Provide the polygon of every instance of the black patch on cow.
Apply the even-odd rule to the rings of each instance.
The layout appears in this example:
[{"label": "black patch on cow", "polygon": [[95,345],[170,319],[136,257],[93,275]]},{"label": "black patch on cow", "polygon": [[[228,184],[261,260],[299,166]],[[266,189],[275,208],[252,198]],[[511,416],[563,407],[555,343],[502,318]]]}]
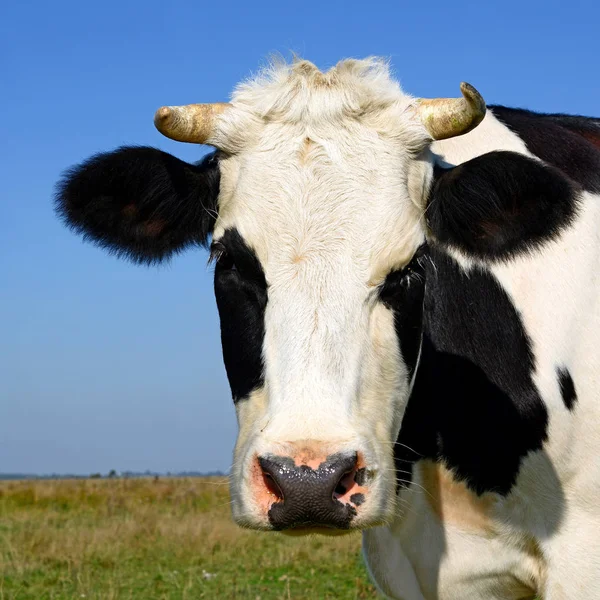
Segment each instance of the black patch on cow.
[{"label": "black patch on cow", "polygon": [[384,305],[393,311],[394,315],[395,330],[399,341],[401,353],[407,366],[409,374],[413,373],[418,359],[419,349],[421,344],[422,328],[423,300],[425,285],[425,275],[426,245],[422,245],[417,251],[407,266],[400,270],[396,270],[388,274],[380,290],[380,298]]},{"label": "black patch on cow", "polygon": [[95,155],[79,165],[68,170],[58,184],[55,197],[56,210],[66,224],[89,240],[119,256],[123,256],[137,263],[157,263],[190,246],[205,244],[214,224],[220,177],[218,161],[213,153],[196,165],[188,164],[171,155],[151,147],[122,147],[112,152]]},{"label": "black patch on cow", "polygon": [[218,257],[215,267],[214,287],[221,326],[221,334],[224,362],[234,401],[245,398],[255,389],[261,386],[264,381],[262,353],[264,334],[264,315],[268,297],[267,292],[267,284],[262,267],[254,251],[249,247],[236,229],[230,229],[217,241],[213,243],[213,251]]},{"label": "black patch on cow", "polygon": [[357,493],[350,496],[350,500],[355,506],[359,506],[363,504],[365,502],[365,498],[364,494],[360,493]]},{"label": "black patch on cow", "polygon": [[427,214],[428,224],[437,241],[459,248],[469,254],[488,259],[502,259],[521,252],[526,252],[553,238],[573,220],[576,210],[576,197],[573,185],[561,172],[534,159],[514,152],[494,151],[449,169],[436,168],[434,184],[430,196]]},{"label": "black patch on cow", "polygon": [[334,497],[334,492],[342,478],[355,466],[357,458],[356,453],[345,454],[340,453],[329,456],[316,470],[306,465],[296,466],[292,458],[272,455],[259,457],[259,463],[264,474],[273,481],[283,497],[272,504],[268,512],[269,520],[274,529],[279,530],[294,528],[327,527],[339,529],[348,529],[353,518],[357,513],[353,506],[341,502]]},{"label": "black patch on cow", "polygon": [[502,106],[489,106],[495,117],[520,137],[532,153],[558,169],[586,190],[593,192],[600,192],[600,120],[588,117],[537,113],[522,109],[507,108]]},{"label": "black patch on cow", "polygon": [[566,128],[584,138],[600,151],[600,118],[570,115],[559,113],[550,114],[532,113],[532,115],[541,117],[544,121],[550,121],[562,127]]},{"label": "black patch on cow", "polygon": [[577,401],[577,396],[574,382],[567,368],[557,368],[557,374],[563,401],[568,410],[572,411]]},{"label": "black patch on cow", "polygon": [[547,437],[548,416],[546,408],[532,380],[535,361],[530,342],[518,315],[509,298],[492,275],[479,269],[473,269],[467,274],[448,256],[434,247],[430,249],[431,263],[427,263],[424,321],[424,335],[420,361],[413,390],[407,406],[395,451],[397,478],[400,483],[410,483],[413,462],[425,458],[443,462],[478,495],[490,491],[504,495],[508,494],[515,482],[522,459],[530,452],[541,449]]}]

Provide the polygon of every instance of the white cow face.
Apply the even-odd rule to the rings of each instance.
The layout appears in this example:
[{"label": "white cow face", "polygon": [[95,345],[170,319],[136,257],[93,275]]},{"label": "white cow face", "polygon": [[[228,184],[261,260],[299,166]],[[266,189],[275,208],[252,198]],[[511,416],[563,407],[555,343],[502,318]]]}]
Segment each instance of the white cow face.
[{"label": "white cow face", "polygon": [[424,209],[433,169],[428,146],[432,139],[463,133],[482,119],[483,101],[471,87],[463,86],[464,100],[416,100],[402,93],[381,61],[345,61],[325,74],[306,61],[278,66],[238,88],[230,104],[161,108],[155,117],[158,128],[175,139],[211,143],[221,151],[195,166],[152,148],[124,148],[92,158],[68,172],[58,187],[57,207],[67,224],[102,246],[139,262],[158,262],[191,245],[204,244],[212,233],[216,297],[221,319],[224,359],[240,423],[231,482],[234,516],[241,525],[261,529],[311,530],[362,528],[380,523],[393,513],[396,482],[392,454],[420,352],[423,279]]},{"label": "white cow face", "polygon": [[221,188],[212,246],[216,262],[215,289],[221,319],[224,355],[240,424],[232,474],[233,512],[239,523],[256,528],[364,527],[382,522],[393,508],[395,482],[393,452],[418,355],[424,281],[418,251],[424,242],[423,197],[430,171],[426,148],[430,138],[416,117],[411,101],[385,75],[381,64],[345,63],[325,75],[308,63],[297,63],[283,73],[276,71],[270,80],[243,86],[233,99],[234,110],[219,135],[236,143],[220,160]]}]

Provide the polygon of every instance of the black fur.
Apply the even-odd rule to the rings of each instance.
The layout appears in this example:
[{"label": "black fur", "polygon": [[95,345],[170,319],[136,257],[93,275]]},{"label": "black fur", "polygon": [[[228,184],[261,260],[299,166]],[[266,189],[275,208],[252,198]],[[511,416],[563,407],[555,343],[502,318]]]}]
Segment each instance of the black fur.
[{"label": "black fur", "polygon": [[527,251],[554,237],[573,220],[577,207],[575,191],[570,181],[556,169],[542,164],[534,159],[513,152],[497,151],[481,156],[447,170],[436,168],[436,178],[431,192],[427,214],[429,227],[438,242],[456,247],[469,254],[488,259],[503,259],[518,253]]},{"label": "black fur", "polygon": [[423,264],[425,257],[426,247],[422,246],[415,254],[410,262],[404,269],[391,272],[386,278],[380,292],[380,298],[384,305],[393,310],[395,327],[400,346],[401,353],[411,375],[414,371],[417,361],[421,342],[422,330],[423,300],[425,285],[425,268]]},{"label": "black fur", "polygon": [[268,297],[266,279],[260,263],[254,252],[245,242],[237,230],[227,230],[215,244],[215,252],[219,257],[216,264],[214,285],[221,326],[221,336],[224,361],[234,401],[238,401],[245,398],[255,389],[261,386],[264,380],[262,354],[264,335],[264,315]]},{"label": "black fur", "polygon": [[489,106],[493,113],[498,119],[521,138],[532,153],[561,171],[584,189],[593,192],[600,192],[600,119],[558,114],[542,114],[520,109],[516,109],[499,106]]},{"label": "black fur", "polygon": [[557,368],[557,374],[564,404],[568,410],[573,411],[577,400],[577,396],[574,382],[567,368]]},{"label": "black fur", "polygon": [[137,263],[157,263],[190,246],[205,244],[214,224],[219,186],[219,168],[216,156],[211,154],[197,165],[188,164],[162,151],[148,147],[123,147],[112,152],[95,155],[83,163],[68,170],[58,184],[55,199],[56,209],[67,225],[88,239],[116,254],[128,258]]},{"label": "black fur", "polygon": [[422,457],[444,462],[478,494],[488,491],[507,494],[515,482],[522,458],[532,451],[540,449],[547,436],[548,414],[532,380],[534,361],[530,343],[519,316],[507,295],[492,276],[480,270],[465,274],[452,259],[433,247],[431,251],[431,262],[427,262],[427,279],[424,307],[424,337],[421,358],[413,391],[408,403],[395,451],[398,481],[410,481],[412,464]]}]

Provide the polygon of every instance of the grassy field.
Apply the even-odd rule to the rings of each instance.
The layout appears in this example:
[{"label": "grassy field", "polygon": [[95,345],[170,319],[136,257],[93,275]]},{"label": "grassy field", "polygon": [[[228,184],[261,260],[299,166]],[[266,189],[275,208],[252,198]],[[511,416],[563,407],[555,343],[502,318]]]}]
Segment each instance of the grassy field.
[{"label": "grassy field", "polygon": [[361,599],[378,597],[369,582],[359,554],[360,536],[289,538],[279,534],[265,534],[240,530],[231,522],[227,485],[223,479],[164,479],[37,481],[0,482],[0,599],[169,599]]}]

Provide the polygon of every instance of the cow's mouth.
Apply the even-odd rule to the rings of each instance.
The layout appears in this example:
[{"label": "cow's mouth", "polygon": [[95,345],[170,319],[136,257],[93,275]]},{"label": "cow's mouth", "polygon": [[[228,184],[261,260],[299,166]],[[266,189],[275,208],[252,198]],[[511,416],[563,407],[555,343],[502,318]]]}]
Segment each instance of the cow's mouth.
[{"label": "cow's mouth", "polygon": [[324,526],[309,526],[307,527],[301,526],[299,527],[294,527],[280,531],[278,532],[290,537],[303,537],[313,535],[320,535],[332,537],[337,537],[352,534],[357,532],[357,529],[342,529]]}]

